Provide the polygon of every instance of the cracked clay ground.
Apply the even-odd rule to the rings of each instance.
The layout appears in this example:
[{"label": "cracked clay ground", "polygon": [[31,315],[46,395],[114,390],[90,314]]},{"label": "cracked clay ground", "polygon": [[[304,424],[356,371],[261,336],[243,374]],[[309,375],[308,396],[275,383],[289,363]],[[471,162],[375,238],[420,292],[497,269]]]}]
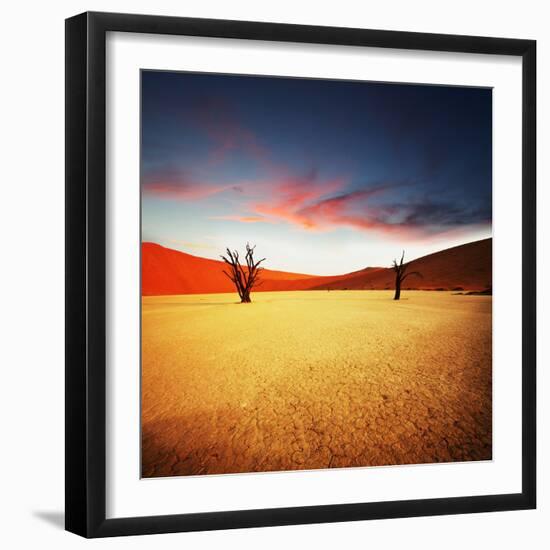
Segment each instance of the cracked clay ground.
[{"label": "cracked clay ground", "polygon": [[144,297],[143,302],[142,349],[142,475],[147,477],[386,465],[491,459],[491,296],[456,296],[446,292],[405,291],[400,302],[394,302],[388,291],[255,292],[252,304],[237,304],[233,294]]}]

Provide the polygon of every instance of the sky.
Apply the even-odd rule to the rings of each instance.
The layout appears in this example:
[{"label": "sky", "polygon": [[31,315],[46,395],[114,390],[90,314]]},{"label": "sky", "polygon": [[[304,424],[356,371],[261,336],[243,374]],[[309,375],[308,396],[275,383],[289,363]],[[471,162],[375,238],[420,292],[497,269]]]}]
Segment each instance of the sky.
[{"label": "sky", "polygon": [[142,71],[141,191],[142,195],[142,242],[152,242],[198,256],[217,259],[227,248],[243,250],[247,242],[255,244],[266,268],[317,275],[342,274],[371,266],[387,266],[405,250],[405,260],[491,236],[492,200],[492,90],[477,88],[153,71]]}]

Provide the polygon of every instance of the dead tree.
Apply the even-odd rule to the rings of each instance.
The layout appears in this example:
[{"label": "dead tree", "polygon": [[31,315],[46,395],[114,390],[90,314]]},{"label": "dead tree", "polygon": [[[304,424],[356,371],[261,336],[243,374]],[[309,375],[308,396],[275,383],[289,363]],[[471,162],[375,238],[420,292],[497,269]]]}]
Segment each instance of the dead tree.
[{"label": "dead tree", "polygon": [[246,245],[246,256],[245,254],[246,267],[241,266],[239,259],[239,254],[237,250],[232,251],[227,247],[227,256],[221,255],[221,257],[229,267],[229,272],[223,270],[223,272],[235,285],[242,303],[251,303],[250,294],[253,288],[258,285],[259,281],[258,276],[262,269],[258,266],[266,259],[264,258],[256,262],[253,258],[255,246],[250,246],[248,242]]},{"label": "dead tree", "polygon": [[407,270],[410,264],[403,264],[404,256],[405,253],[404,250],[401,259],[399,263],[394,259],[392,267],[396,274],[395,285],[395,291],[394,300],[399,300],[401,292],[401,286],[403,282],[408,276],[413,275],[420,277],[422,277],[421,273],[417,271],[407,272]]}]

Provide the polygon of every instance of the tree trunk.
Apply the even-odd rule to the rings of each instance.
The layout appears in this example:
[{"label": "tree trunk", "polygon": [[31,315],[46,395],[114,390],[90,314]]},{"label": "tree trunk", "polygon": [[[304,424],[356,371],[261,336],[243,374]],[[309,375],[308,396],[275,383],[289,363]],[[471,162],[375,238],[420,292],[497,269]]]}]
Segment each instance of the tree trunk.
[{"label": "tree trunk", "polygon": [[400,300],[401,285],[404,280],[410,275],[414,275],[422,277],[421,272],[406,272],[410,264],[403,264],[404,256],[405,252],[403,249],[403,253],[399,264],[396,259],[394,259],[392,267],[395,272],[396,276],[395,283],[395,291],[394,300]]},{"label": "tree trunk", "polygon": [[395,290],[394,300],[398,300],[400,299],[401,283],[401,282],[398,276],[396,279]]}]

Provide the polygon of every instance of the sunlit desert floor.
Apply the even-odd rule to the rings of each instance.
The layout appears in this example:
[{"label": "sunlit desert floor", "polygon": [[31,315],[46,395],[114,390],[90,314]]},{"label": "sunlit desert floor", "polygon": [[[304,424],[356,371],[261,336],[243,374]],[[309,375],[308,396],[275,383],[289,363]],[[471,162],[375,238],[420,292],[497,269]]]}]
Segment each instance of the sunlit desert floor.
[{"label": "sunlit desert floor", "polygon": [[147,477],[386,465],[492,459],[491,364],[491,296],[453,295],[447,292],[404,291],[400,302],[394,302],[389,291],[254,292],[252,304],[236,304],[236,294],[143,297],[142,348],[142,476]]}]

